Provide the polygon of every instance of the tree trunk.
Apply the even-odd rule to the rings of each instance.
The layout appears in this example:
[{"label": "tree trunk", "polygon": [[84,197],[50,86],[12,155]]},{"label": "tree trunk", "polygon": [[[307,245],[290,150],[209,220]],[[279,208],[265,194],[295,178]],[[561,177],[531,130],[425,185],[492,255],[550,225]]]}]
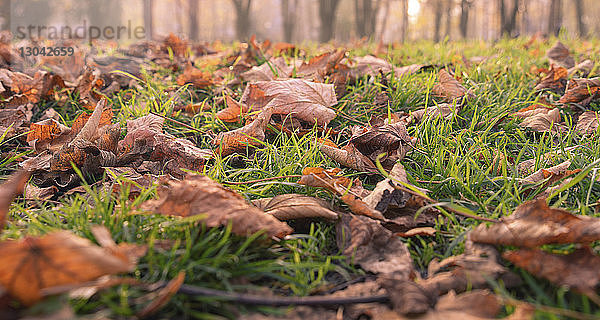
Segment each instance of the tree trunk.
[{"label": "tree trunk", "polygon": [[552,0],[550,6],[548,20],[548,28],[547,33],[553,35],[558,36],[562,25],[562,0]]},{"label": "tree trunk", "polygon": [[[387,23],[389,18],[390,10],[390,0],[384,0],[385,5],[383,6],[384,10],[383,17],[379,31],[379,34],[375,38],[379,40],[377,41],[383,41],[384,34],[387,27]],[[402,25],[403,21],[401,21]]]},{"label": "tree trunk", "polygon": [[515,32],[516,26],[516,19],[519,8],[519,0],[513,0],[511,11],[507,13],[508,9],[506,5],[505,0],[498,0],[499,8],[500,22],[501,36],[513,36]]},{"label": "tree trunk", "polygon": [[376,23],[377,13],[378,13],[381,0],[355,0],[356,31],[359,37],[371,37],[374,35]]},{"label": "tree trunk", "polygon": [[332,39],[334,31],[335,20],[336,12],[337,7],[339,3],[339,0],[319,0],[319,7],[320,29],[319,40],[322,42],[327,42]]},{"label": "tree trunk", "polygon": [[188,7],[189,13],[189,34],[190,40],[194,41],[198,41],[199,40],[198,31],[199,33],[198,18],[198,1],[200,0],[188,0],[189,8]]},{"label": "tree trunk", "polygon": [[408,0],[401,0],[402,19],[401,22],[401,33],[400,38],[401,36],[401,42],[405,42],[407,37],[409,26],[408,4]]},{"label": "tree trunk", "polygon": [[453,0],[446,0],[446,11],[445,30],[445,37],[450,40],[451,32],[451,23],[453,4]]},{"label": "tree trunk", "polygon": [[281,0],[281,12],[283,24],[284,41],[291,42],[293,37],[294,30],[296,18],[296,14],[298,7],[298,0]]},{"label": "tree trunk", "polygon": [[143,0],[143,14],[144,26],[146,38],[147,40],[151,40],[153,37],[153,0]]},{"label": "tree trunk", "polygon": [[471,3],[467,0],[461,0],[461,8],[460,25],[460,29],[461,35],[463,39],[466,39],[468,34],[468,30],[469,12]]},{"label": "tree trunk", "polygon": [[434,23],[434,40],[436,43],[440,41],[441,21],[442,20],[443,6],[442,0],[434,0],[435,18]]},{"label": "tree trunk", "polygon": [[238,40],[242,41],[247,39],[250,33],[251,22],[250,19],[250,9],[252,0],[232,0],[236,13],[236,35]]},{"label": "tree trunk", "polygon": [[584,10],[583,0],[575,0],[576,14],[577,23],[578,27],[578,33],[580,37],[584,37],[587,36],[587,32],[586,27],[583,20]]}]

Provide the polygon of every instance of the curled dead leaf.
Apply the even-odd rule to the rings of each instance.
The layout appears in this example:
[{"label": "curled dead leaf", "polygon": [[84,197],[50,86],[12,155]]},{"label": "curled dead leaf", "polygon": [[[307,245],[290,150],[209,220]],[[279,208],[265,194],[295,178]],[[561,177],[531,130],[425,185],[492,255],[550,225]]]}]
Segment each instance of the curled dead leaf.
[{"label": "curled dead leaf", "polygon": [[582,114],[578,118],[575,130],[582,134],[587,134],[592,135],[597,132],[600,122],[600,116],[597,112],[591,111],[587,111]]},{"label": "curled dead leaf", "polygon": [[239,235],[250,235],[263,230],[269,237],[282,237],[292,232],[288,225],[254,207],[247,203],[245,199],[235,192],[224,187],[207,177],[198,175],[187,175],[184,180],[180,181],[168,179],[162,179],[158,189],[158,200],[149,200],[142,204],[141,210],[157,214],[187,217],[197,215],[207,215],[202,221],[209,227],[227,226],[228,222],[232,224],[232,232]]},{"label": "curled dead leaf", "polygon": [[545,77],[541,79],[539,83],[535,86],[534,90],[538,91],[547,90],[558,93],[563,93],[565,89],[567,84],[567,80],[568,72],[565,68],[552,64],[548,73]]},{"label": "curled dead leaf", "polygon": [[331,210],[327,202],[323,200],[313,197],[297,194],[284,194],[269,198],[264,198],[252,200],[252,204],[258,208],[280,220],[289,220],[307,218],[322,218],[332,220],[336,220],[338,217],[337,213]]},{"label": "curled dead leaf", "polygon": [[0,233],[4,228],[6,219],[12,202],[17,195],[22,194],[26,186],[30,176],[30,172],[23,170],[16,172],[9,177],[7,181],[3,182],[0,186]]},{"label": "curled dead leaf", "polygon": [[565,93],[558,101],[560,103],[567,104],[572,103],[579,104],[583,106],[587,106],[594,100],[598,99],[600,96],[600,77],[585,79],[587,78],[579,79],[573,79],[569,80]]},{"label": "curled dead leaf", "polygon": [[561,41],[557,41],[554,46],[549,49],[546,53],[547,58],[549,59],[551,63],[554,63],[562,67],[567,69],[571,68],[575,66],[575,62],[574,58],[570,55],[569,48],[565,46]]},{"label": "curled dead leaf", "polygon": [[512,215],[502,219],[501,222],[488,226],[481,224],[470,233],[472,241],[500,245],[511,245],[525,247],[535,247],[546,244],[583,243],[589,243],[600,240],[600,219],[591,217],[572,214],[564,210],[548,207],[545,198],[526,202],[517,207]]},{"label": "curled dead leaf", "polygon": [[432,89],[433,96],[434,95],[444,99],[444,100],[448,102],[452,102],[456,101],[460,104],[463,97],[469,99],[474,98],[473,93],[469,91],[463,86],[449,73],[444,69],[440,69],[437,81]]}]

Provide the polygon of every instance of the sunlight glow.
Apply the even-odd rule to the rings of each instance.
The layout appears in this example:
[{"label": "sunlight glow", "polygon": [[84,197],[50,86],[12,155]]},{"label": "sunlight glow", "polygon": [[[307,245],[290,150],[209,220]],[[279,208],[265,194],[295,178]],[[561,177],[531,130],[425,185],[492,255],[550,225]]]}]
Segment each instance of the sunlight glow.
[{"label": "sunlight glow", "polygon": [[408,5],[408,12],[409,16],[414,17],[418,15],[419,14],[421,5],[419,0],[409,0]]}]

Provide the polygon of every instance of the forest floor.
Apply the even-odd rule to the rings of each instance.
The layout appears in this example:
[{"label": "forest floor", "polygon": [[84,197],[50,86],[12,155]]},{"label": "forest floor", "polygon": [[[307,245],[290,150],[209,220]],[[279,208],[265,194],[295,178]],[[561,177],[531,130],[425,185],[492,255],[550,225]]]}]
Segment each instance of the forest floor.
[{"label": "forest floor", "polygon": [[[386,47],[367,43],[335,46],[307,44],[292,46],[264,43],[194,46],[173,38],[163,43],[147,44],[117,52],[108,47],[74,50],[85,59],[70,62],[23,61],[20,69],[5,66],[3,101],[0,172],[14,179],[2,185],[1,206],[10,207],[0,241],[0,315],[11,317],[58,314],[87,318],[139,318],[354,319],[403,319],[407,313],[418,317],[500,317],[552,319],[600,317],[598,292],[600,223],[600,133],[598,122],[600,81],[595,78],[600,61],[599,40],[559,39],[527,39],[433,43],[424,41]],[[127,260],[128,265],[79,276],[80,269],[108,264],[95,252],[100,249]],[[320,296],[320,306],[282,307],[280,297]],[[63,83],[43,93],[39,90],[39,69],[61,77]],[[350,296],[375,297],[377,302],[358,305],[336,300]],[[112,284],[95,280],[100,276],[111,275]],[[12,199],[28,180],[24,195]],[[202,288],[221,291],[201,295]],[[93,242],[76,244],[80,236]],[[89,294],[74,289],[85,285]]]}]

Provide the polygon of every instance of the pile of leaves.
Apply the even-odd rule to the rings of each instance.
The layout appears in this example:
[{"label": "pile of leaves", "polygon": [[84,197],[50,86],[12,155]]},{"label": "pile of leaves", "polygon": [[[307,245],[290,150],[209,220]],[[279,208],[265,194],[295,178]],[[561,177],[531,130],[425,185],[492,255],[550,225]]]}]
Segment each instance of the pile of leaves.
[{"label": "pile of leaves", "polygon": [[[138,297],[120,300],[131,309],[119,315],[148,317],[167,305],[177,315],[191,315],[211,303],[183,312],[174,296],[207,296],[231,301],[224,316],[251,319],[276,319],[277,315],[259,313],[240,305],[293,305],[281,318],[418,319],[460,318],[477,319],[505,317],[524,320],[546,312],[581,318],[598,311],[599,256],[593,246],[600,240],[600,219],[557,208],[570,200],[568,192],[587,181],[586,203],[599,197],[594,158],[575,170],[565,154],[585,144],[598,157],[600,78],[595,77],[595,53],[581,53],[577,62],[563,42],[556,42],[539,61],[548,69],[533,65],[523,72],[530,84],[519,93],[532,99],[498,110],[477,118],[472,111],[485,105],[481,90],[488,84],[464,70],[494,68],[487,63],[501,57],[456,57],[439,64],[400,64],[389,61],[391,53],[379,47],[368,55],[356,55],[356,49],[321,47],[315,55],[291,44],[255,40],[230,46],[189,43],[171,34],[162,41],[141,42],[100,56],[93,46],[74,44],[74,56],[52,58],[20,57],[8,34],[3,36],[0,66],[1,124],[2,171],[13,175],[0,187],[0,228],[7,231],[0,242],[0,315],[14,318],[38,312],[38,307],[58,297],[85,301],[78,313],[106,313],[97,301],[109,301],[106,291],[133,288]],[[257,268],[262,254],[281,266],[281,274],[269,277],[255,271],[239,277],[216,272],[230,292],[233,278],[245,292],[240,294],[191,286],[194,267],[208,272],[219,268],[194,261],[206,256],[192,256],[193,246],[211,242],[210,228],[245,239],[230,260],[254,245],[258,252],[248,254],[249,264]],[[568,288],[596,305],[581,312],[514,299],[531,276],[548,281],[553,288]],[[548,151],[541,148],[530,157],[501,150],[501,144],[470,144],[461,139],[475,130],[482,136],[513,131],[527,139],[558,144],[575,139],[581,144]],[[325,256],[323,266],[308,270],[311,297],[295,299],[286,296],[299,292],[282,258],[290,254],[298,265],[303,257]],[[441,140],[453,146],[436,158],[453,171],[444,176],[432,173],[429,180],[414,179],[418,172],[423,174]],[[312,255],[297,246],[307,231],[313,239],[315,227],[330,230],[323,242],[336,245],[334,249],[318,248]],[[284,174],[248,181],[226,181],[225,177],[239,177],[287,164]],[[451,244],[439,259],[419,254],[451,238]],[[485,179],[465,186],[461,175],[469,175],[469,164],[483,172]],[[416,87],[420,94],[393,106],[407,82]],[[454,126],[462,128],[435,142],[428,133]],[[63,301],[53,316],[75,318],[74,311]],[[524,50],[533,55],[549,42],[534,40]],[[82,216],[74,229],[65,208],[73,208]],[[495,199],[503,197],[496,188],[503,182],[512,202]],[[126,237],[128,223],[135,224],[137,237]],[[465,151],[469,158],[457,166],[455,156]],[[497,71],[493,81],[502,81],[503,70]],[[229,251],[226,236],[218,245]],[[282,148],[293,149],[290,162]],[[466,194],[453,192],[458,182]],[[257,286],[269,293],[262,298]],[[114,239],[131,239],[117,244]]]}]

